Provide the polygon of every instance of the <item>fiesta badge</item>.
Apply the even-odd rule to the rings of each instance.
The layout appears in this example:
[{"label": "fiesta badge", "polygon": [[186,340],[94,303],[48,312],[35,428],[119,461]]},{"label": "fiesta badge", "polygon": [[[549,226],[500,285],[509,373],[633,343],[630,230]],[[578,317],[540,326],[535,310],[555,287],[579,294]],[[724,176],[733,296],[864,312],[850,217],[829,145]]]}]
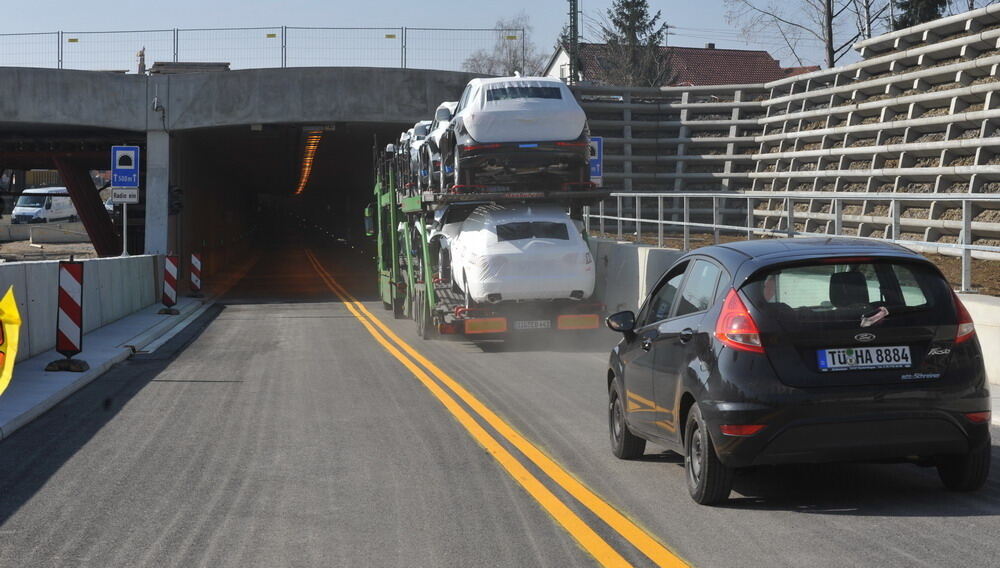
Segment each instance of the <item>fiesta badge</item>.
[{"label": "fiesta badge", "polygon": [[875,334],[869,333],[860,333],[856,335],[855,334],[854,339],[860,342],[871,342],[876,338]]}]

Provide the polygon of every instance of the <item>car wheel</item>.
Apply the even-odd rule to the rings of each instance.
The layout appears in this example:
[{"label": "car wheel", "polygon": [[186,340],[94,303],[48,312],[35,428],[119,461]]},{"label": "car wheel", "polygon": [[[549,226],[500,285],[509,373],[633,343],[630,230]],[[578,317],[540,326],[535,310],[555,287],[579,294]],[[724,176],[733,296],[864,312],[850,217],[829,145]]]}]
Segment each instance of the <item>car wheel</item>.
[{"label": "car wheel", "polygon": [[609,428],[610,440],[613,454],[618,458],[629,460],[641,457],[645,451],[646,440],[634,435],[629,429],[625,419],[625,409],[618,381],[613,381],[609,391]]},{"label": "car wheel", "polygon": [[964,454],[952,456],[944,456],[938,459],[937,466],[940,479],[946,488],[953,491],[968,492],[980,489],[988,479],[990,469],[991,453],[991,445],[988,439],[986,442]]},{"label": "car wheel", "polygon": [[721,463],[717,455],[706,424],[698,405],[694,403],[687,420],[685,435],[685,453],[684,460],[687,485],[692,499],[701,505],[710,505],[719,503],[728,499],[732,484],[733,470]]},{"label": "car wheel", "polygon": [[466,278],[463,273],[464,293],[464,304],[466,308],[472,308],[475,303],[471,295],[470,289],[468,283],[467,276]]},{"label": "car wheel", "polygon": [[450,272],[451,272],[450,261],[448,250],[443,247],[441,247],[438,252],[438,260],[439,264],[438,269],[439,277],[442,281],[447,282],[451,281],[451,277]]}]

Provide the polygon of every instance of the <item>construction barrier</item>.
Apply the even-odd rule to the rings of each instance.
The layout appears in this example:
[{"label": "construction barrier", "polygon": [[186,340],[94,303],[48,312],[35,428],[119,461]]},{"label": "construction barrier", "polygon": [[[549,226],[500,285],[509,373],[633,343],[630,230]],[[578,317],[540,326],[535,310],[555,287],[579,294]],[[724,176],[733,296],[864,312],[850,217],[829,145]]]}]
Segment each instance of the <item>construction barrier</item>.
[{"label": "construction barrier", "polygon": [[201,253],[191,253],[190,274],[190,283],[191,291],[190,296],[195,297],[202,297],[202,282],[201,278],[202,268]]},{"label": "construction barrier", "polygon": [[177,255],[167,255],[165,258],[163,288],[162,295],[162,303],[165,307],[159,311],[160,314],[169,315],[174,315],[179,314],[177,310],[173,308],[177,302],[177,284],[179,272],[179,259]]},{"label": "construction barrier", "polygon": [[7,291],[0,303],[0,396],[5,391],[10,382],[17,355],[21,322],[19,310],[15,299],[13,285]]},{"label": "construction barrier", "polygon": [[66,358],[54,361],[46,367],[46,371],[67,371],[80,372],[85,371],[90,367],[84,362],[72,358],[82,351],[83,333],[83,300],[84,266],[81,261],[59,261],[58,292],[56,330],[56,350]]}]

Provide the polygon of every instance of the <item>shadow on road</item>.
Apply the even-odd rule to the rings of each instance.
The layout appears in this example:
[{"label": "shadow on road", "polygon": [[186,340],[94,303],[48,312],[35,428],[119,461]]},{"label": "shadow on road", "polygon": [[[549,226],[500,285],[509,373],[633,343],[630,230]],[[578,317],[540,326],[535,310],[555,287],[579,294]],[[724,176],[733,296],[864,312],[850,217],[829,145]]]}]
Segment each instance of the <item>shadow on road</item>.
[{"label": "shadow on road", "polygon": [[983,489],[973,493],[958,493],[947,491],[940,482],[935,468],[904,464],[818,464],[758,467],[739,472],[734,483],[734,493],[726,507],[736,509],[783,510],[814,514],[901,517],[941,517],[1000,516],[1000,446],[993,445],[991,477]]},{"label": "shadow on road", "polygon": [[204,330],[225,308],[214,306],[201,315],[197,320],[158,349],[155,353],[139,354],[115,366],[108,372],[53,408],[0,443],[0,525],[2,525],[43,487],[55,473],[110,422],[131,399],[151,382],[192,343],[198,339]]},{"label": "shadow on road", "polygon": [[[597,353],[608,354],[614,346],[620,339],[620,335],[604,330],[581,332],[563,331],[511,333],[507,338],[497,339],[471,340],[472,344],[487,353],[522,352],[541,352],[548,351],[564,353]],[[460,340],[470,341],[464,337]]]}]

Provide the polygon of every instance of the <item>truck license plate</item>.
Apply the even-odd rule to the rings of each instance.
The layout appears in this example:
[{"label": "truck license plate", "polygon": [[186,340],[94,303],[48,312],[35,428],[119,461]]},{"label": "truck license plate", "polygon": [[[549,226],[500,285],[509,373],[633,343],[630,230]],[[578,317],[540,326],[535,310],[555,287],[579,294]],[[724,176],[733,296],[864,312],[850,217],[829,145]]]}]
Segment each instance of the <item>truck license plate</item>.
[{"label": "truck license plate", "polygon": [[545,329],[549,329],[553,326],[551,320],[522,320],[514,322],[514,329],[517,330]]}]

